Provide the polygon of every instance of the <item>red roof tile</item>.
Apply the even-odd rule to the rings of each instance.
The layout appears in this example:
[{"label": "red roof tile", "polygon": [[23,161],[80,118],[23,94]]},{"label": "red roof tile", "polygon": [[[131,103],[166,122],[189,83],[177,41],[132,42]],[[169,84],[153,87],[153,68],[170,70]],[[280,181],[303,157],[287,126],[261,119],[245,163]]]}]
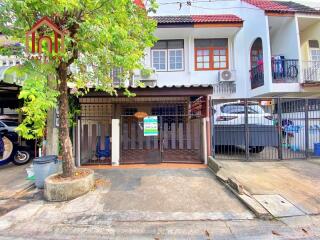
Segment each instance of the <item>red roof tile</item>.
[{"label": "red roof tile", "polygon": [[270,0],[243,0],[246,2],[259,8],[264,10],[268,12],[289,13],[294,13],[295,11],[295,10],[281,3]]},{"label": "red roof tile", "polygon": [[230,23],[228,22],[235,23],[240,23],[244,21],[240,18],[234,15],[193,15],[191,16],[195,24],[196,23]]},{"label": "red roof tile", "polygon": [[158,23],[159,24],[193,24],[198,23],[196,24],[205,23],[242,23],[243,21],[242,19],[234,15],[181,15],[179,16],[157,16],[153,17]]},{"label": "red roof tile", "polygon": [[133,2],[138,6],[142,8],[145,8],[145,6],[142,0],[134,0]]}]

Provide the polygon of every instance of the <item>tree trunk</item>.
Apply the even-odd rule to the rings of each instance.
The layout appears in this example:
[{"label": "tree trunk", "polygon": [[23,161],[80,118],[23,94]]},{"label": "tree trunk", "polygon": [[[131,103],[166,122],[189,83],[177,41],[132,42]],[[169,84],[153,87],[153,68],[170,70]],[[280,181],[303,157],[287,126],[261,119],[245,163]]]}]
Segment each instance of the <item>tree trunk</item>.
[{"label": "tree trunk", "polygon": [[59,99],[59,134],[62,151],[63,168],[63,172],[62,177],[72,177],[74,173],[74,164],[72,150],[72,146],[69,134],[68,117],[68,98],[67,75],[67,63],[61,63],[58,69],[58,74],[60,82],[59,85],[59,90],[60,94]]}]

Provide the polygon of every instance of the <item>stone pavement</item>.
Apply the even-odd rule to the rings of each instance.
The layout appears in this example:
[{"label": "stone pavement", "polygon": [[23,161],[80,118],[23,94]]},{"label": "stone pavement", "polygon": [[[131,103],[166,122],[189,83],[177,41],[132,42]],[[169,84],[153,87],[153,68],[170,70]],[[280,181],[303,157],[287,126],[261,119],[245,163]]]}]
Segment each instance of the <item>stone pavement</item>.
[{"label": "stone pavement", "polygon": [[320,167],[319,160],[309,161],[305,160],[273,162],[249,162],[227,161],[219,161],[224,169],[224,173],[230,177],[234,178],[239,182],[253,195],[279,195],[291,203],[305,214],[320,214]]}]

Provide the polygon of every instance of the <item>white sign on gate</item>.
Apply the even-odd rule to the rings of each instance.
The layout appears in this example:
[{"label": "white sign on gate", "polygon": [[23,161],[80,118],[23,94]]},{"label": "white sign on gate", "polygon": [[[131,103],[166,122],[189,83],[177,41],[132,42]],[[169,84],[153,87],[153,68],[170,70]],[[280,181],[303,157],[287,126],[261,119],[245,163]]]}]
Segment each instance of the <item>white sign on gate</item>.
[{"label": "white sign on gate", "polygon": [[149,116],[144,118],[144,136],[158,136],[158,117],[156,116]]}]

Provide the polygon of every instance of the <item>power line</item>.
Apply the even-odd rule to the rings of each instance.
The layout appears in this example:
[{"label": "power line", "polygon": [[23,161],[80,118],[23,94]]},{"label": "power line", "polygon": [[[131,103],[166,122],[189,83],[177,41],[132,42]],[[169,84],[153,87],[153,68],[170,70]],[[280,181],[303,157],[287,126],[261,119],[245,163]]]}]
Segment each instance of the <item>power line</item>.
[{"label": "power line", "polygon": [[[192,7],[204,9],[211,10],[218,10],[235,9],[245,9],[258,10],[262,10],[257,7],[243,7],[245,6],[239,7],[234,7],[216,8],[204,7],[200,6],[196,6],[197,3],[210,3],[219,2],[222,0],[201,0],[197,1],[176,1],[163,3],[159,3],[159,6],[164,5],[170,5],[177,4],[179,7],[179,11],[184,5],[188,7]],[[309,8],[313,8],[315,10],[320,10],[320,6],[318,7],[313,7],[315,6]],[[228,0],[231,1],[235,1],[233,0]]]}]

